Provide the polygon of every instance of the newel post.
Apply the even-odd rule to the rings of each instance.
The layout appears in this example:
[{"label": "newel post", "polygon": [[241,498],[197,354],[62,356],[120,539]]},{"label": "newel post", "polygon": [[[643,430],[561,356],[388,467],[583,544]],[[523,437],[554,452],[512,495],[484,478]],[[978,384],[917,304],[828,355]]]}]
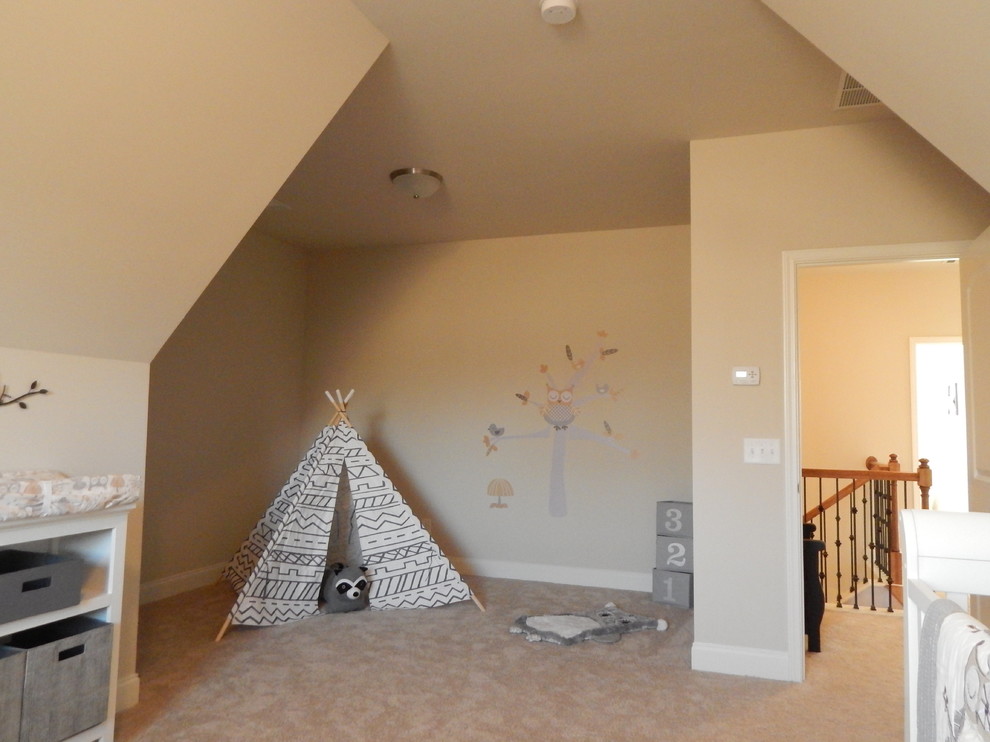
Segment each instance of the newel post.
[{"label": "newel post", "polygon": [[929,492],[932,482],[932,472],[929,466],[929,460],[924,458],[920,458],[917,472],[918,476],[918,483],[921,496],[921,505],[922,509],[929,509]]}]

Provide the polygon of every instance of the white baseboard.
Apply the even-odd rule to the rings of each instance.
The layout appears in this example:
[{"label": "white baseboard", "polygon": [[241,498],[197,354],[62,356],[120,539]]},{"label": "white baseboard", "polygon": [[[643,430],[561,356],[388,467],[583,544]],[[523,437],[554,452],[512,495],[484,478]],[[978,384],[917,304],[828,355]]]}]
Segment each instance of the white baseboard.
[{"label": "white baseboard", "polygon": [[228,561],[192,570],[142,584],[140,590],[139,604],[150,603],[215,583],[219,578],[222,570],[228,565]]},{"label": "white baseboard", "polygon": [[462,575],[524,580],[592,587],[600,587],[653,593],[652,572],[644,573],[552,565],[511,562],[492,560],[476,560],[460,557],[449,557],[452,564]]},{"label": "white baseboard", "polygon": [[713,672],[724,674],[746,676],[767,679],[800,682],[803,678],[794,676],[787,652],[697,642],[693,642],[691,656],[693,670]]},{"label": "white baseboard", "polygon": [[140,683],[140,678],[136,672],[126,677],[118,679],[116,698],[116,711],[119,712],[132,708],[137,705],[139,699]]},{"label": "white baseboard", "polygon": [[[525,580],[592,587],[599,587],[646,592],[652,592],[652,573],[643,573],[490,560],[475,560],[463,558],[449,557],[452,564],[462,575]],[[227,562],[225,562],[141,584],[140,604],[149,603],[212,584],[217,581]]]}]

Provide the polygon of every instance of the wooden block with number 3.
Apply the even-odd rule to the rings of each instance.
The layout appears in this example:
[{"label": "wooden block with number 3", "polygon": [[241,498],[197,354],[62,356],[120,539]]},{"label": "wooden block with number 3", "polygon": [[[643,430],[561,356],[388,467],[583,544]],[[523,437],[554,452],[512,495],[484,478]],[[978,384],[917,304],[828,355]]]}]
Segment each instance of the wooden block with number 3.
[{"label": "wooden block with number 3", "polygon": [[688,502],[662,501],[657,503],[657,535],[676,536],[689,538],[693,536],[693,504]]}]

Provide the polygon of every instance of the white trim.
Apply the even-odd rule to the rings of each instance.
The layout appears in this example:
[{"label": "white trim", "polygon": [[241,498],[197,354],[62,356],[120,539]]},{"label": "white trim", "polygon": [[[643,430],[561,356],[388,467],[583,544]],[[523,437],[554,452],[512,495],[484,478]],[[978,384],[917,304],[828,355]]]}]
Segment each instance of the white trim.
[{"label": "white trim", "polygon": [[642,573],[590,568],[500,561],[494,560],[476,560],[460,557],[455,558],[448,555],[455,569],[463,575],[523,580],[590,587],[599,587],[652,593],[652,573]]},{"label": "white trim", "polygon": [[804,596],[802,587],[804,578],[802,535],[803,503],[801,488],[801,430],[799,392],[800,388],[798,334],[797,264],[793,259],[793,252],[783,254],[783,313],[784,447],[782,492],[791,494],[785,498],[784,512],[787,534],[785,553],[786,595],[786,646],[790,649],[785,653],[786,675],[780,679],[802,682],[805,676],[804,653]]},{"label": "white trim", "polygon": [[696,642],[692,645],[691,658],[693,670],[704,671],[774,680],[793,681],[791,675],[793,662],[788,652]]},{"label": "white trim", "polygon": [[133,673],[125,678],[118,679],[116,698],[116,711],[120,712],[138,705],[140,686],[140,679],[138,673]]},{"label": "white trim", "polygon": [[[523,580],[590,587],[599,587],[652,593],[652,573],[643,573],[579,567],[487,560],[478,560],[447,555],[453,566],[463,575]],[[227,561],[158,580],[142,584],[140,599],[142,605],[216,583]]]},{"label": "white trim", "polygon": [[192,590],[210,585],[218,581],[221,573],[228,563],[227,561],[189,571],[141,584],[139,601],[142,605],[160,600]]},{"label": "white trim", "polygon": [[804,267],[832,265],[898,262],[917,260],[959,259],[971,241],[946,241],[948,242],[916,243],[854,247],[823,248],[787,251],[783,252],[784,260],[792,262],[795,266]]},{"label": "white trim", "polygon": [[[966,241],[943,242],[824,248],[786,251],[782,252],[784,313],[783,317],[784,383],[784,491],[795,493],[785,501],[785,521],[788,525],[801,523],[802,515],[800,464],[801,444],[799,370],[797,268],[833,265],[898,262],[916,260],[959,259],[970,242]],[[794,527],[788,541],[785,555],[787,587],[786,605],[787,625],[786,679],[803,681],[805,652],[803,629],[803,572],[800,528]]]}]

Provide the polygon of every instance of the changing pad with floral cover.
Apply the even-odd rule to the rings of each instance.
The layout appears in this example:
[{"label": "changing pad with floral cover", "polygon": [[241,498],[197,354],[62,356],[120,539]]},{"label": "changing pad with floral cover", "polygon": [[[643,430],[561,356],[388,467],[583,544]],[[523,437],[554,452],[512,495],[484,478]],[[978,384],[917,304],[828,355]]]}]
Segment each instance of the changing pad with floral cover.
[{"label": "changing pad with floral cover", "polygon": [[141,476],[122,474],[71,477],[58,471],[0,471],[0,522],[20,519],[63,515],[104,509],[134,502],[141,497]]}]

